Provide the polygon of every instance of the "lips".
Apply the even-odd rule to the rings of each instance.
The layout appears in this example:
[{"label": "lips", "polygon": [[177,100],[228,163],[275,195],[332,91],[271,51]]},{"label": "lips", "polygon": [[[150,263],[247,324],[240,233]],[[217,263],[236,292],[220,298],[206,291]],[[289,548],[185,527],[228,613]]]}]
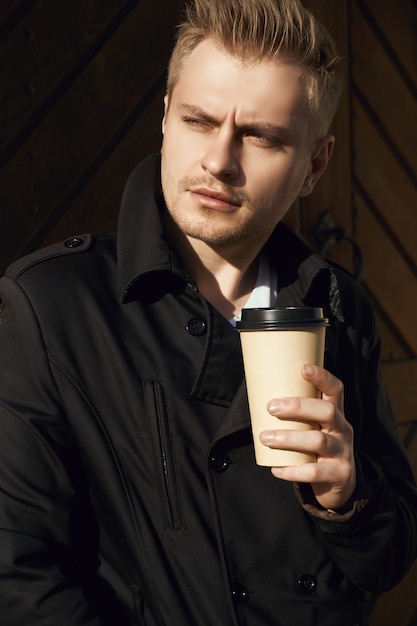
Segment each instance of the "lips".
[{"label": "lips", "polygon": [[241,202],[235,197],[229,194],[207,188],[191,188],[190,192],[202,206],[203,206],[217,210],[228,211],[234,210],[241,206]]}]

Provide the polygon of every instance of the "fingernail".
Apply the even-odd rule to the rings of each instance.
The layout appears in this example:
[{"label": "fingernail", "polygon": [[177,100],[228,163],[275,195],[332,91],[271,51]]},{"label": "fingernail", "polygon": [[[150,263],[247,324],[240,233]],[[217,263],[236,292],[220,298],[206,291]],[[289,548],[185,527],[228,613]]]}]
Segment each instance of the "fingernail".
[{"label": "fingernail", "polygon": [[278,399],[273,399],[275,400],[271,400],[268,404],[267,407],[270,412],[277,413],[281,412],[284,408],[285,406],[283,401]]},{"label": "fingernail", "polygon": [[260,434],[260,438],[261,442],[265,443],[269,443],[273,441],[275,436],[273,431],[262,431]]},{"label": "fingernail", "polygon": [[315,372],[315,367],[311,365],[307,364],[305,365],[304,366],[304,373],[309,376],[313,376]]}]

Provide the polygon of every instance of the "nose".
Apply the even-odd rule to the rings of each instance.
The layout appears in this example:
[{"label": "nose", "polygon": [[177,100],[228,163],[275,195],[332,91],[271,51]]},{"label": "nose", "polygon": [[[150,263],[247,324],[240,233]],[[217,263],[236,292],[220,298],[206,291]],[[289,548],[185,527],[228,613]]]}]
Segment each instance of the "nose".
[{"label": "nose", "polygon": [[216,135],[212,136],[202,159],[202,168],[217,178],[223,178],[230,179],[236,177],[239,171],[238,147],[235,138],[231,132],[225,132],[219,131]]}]

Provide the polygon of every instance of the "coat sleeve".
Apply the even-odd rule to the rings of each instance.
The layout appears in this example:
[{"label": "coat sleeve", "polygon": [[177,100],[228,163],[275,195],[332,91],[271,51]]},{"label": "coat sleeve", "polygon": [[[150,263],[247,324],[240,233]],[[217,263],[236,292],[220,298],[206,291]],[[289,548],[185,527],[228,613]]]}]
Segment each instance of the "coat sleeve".
[{"label": "coat sleeve", "polygon": [[100,626],[122,622],[115,617],[111,590],[97,575],[97,528],[81,469],[81,461],[70,433],[49,367],[47,355],[35,314],[21,289],[10,279],[0,279],[0,481],[0,622],[10,626],[26,624],[48,626]]},{"label": "coat sleeve", "polygon": [[417,552],[417,491],[414,477],[401,442],[389,399],[382,378],[380,364],[380,338],[375,325],[375,319],[372,305],[363,293],[360,300],[357,294],[351,297],[351,302],[360,302],[339,331],[338,349],[336,359],[341,364],[339,370],[335,372],[345,384],[345,412],[354,429],[357,484],[352,508],[342,515],[326,511],[319,506],[309,486],[297,485],[296,492],[303,505],[314,521],[318,535],[330,557],[355,585],[372,592],[382,592],[388,590],[401,580],[415,559]]}]

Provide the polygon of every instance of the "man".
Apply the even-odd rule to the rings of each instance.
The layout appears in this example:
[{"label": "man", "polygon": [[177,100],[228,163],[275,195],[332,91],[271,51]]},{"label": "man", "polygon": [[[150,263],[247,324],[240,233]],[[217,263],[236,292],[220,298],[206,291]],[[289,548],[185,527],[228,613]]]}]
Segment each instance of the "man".
[{"label": "man", "polygon": [[[10,626],[94,626],[131,624],[197,626],[352,626],[364,623],[363,590],[382,591],[399,582],[416,555],[417,494],[379,376],[379,342],[370,301],[347,274],[316,256],[279,222],[297,197],[309,194],[329,163],[334,139],[328,133],[340,89],[339,62],[329,36],[296,0],[195,0],[180,31],[169,69],[161,160],[153,155],[134,170],[124,193],[117,237],[76,237],[14,263],[1,281],[0,488],[0,618]],[[262,434],[262,443],[273,448],[304,450],[317,454],[317,462],[295,467],[265,469],[255,464],[238,332],[233,326],[243,307],[321,305],[329,318],[324,369],[307,364],[302,374],[321,391],[321,399],[271,398],[268,410],[277,417],[277,429]],[[279,418],[308,420],[320,428],[307,433],[279,430]]]}]

